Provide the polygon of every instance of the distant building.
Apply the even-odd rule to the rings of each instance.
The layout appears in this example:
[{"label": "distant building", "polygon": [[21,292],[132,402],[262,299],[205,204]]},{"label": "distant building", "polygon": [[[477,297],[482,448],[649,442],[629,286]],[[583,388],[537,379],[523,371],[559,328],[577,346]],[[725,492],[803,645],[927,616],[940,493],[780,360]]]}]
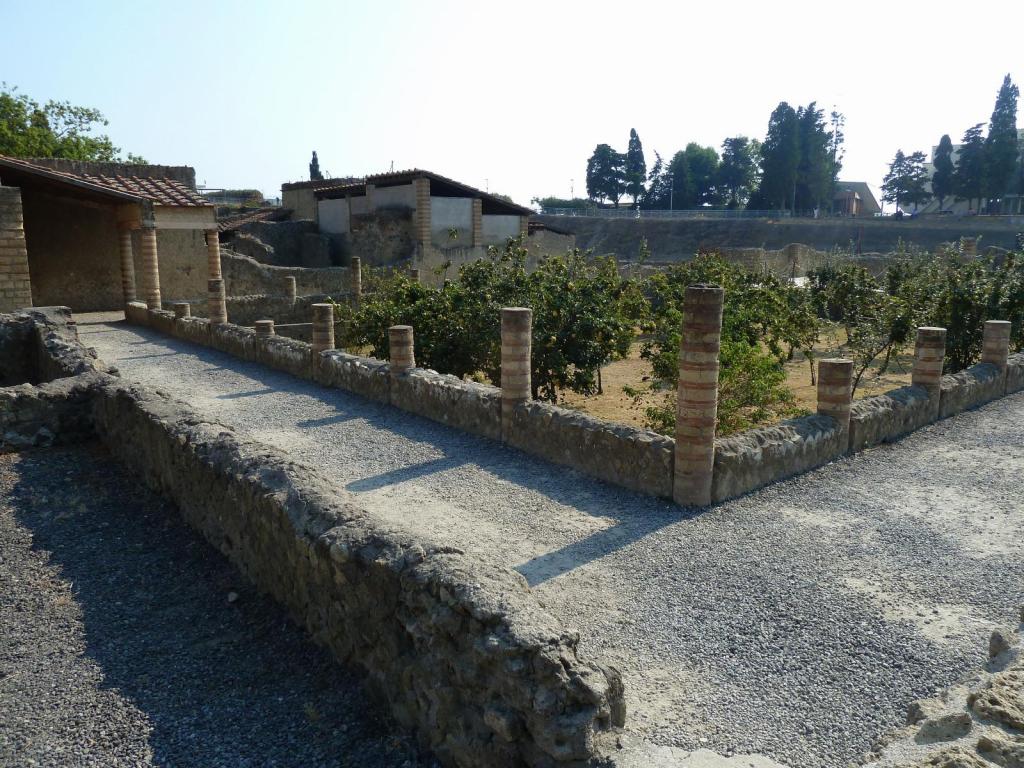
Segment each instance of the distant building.
[{"label": "distant building", "polygon": [[282,196],[281,203],[282,207],[290,209],[294,220],[303,219],[316,220],[317,215],[315,194],[317,190],[335,187],[360,181],[359,177],[340,177],[335,178],[286,183],[282,184]]},{"label": "distant building", "polygon": [[[1024,196],[1014,191],[1009,191],[1000,199],[998,213],[1007,214],[1019,214],[1024,213]],[[965,200],[958,200],[952,195],[945,198],[941,210],[956,215],[965,215],[972,211],[972,202]],[[927,214],[940,212],[939,201],[934,198],[918,208],[918,213]],[[938,146],[934,144],[931,154],[931,162],[927,163],[925,167],[929,180],[933,177],[935,170],[934,161]],[[955,166],[963,144],[953,144],[951,159]],[[1024,156],[1024,127],[1018,130],[1018,148]],[[926,188],[932,192],[930,180]],[[1018,162],[1024,162],[1024,157],[1020,157]]]},{"label": "distant building", "polygon": [[834,198],[834,212],[838,215],[854,217],[873,217],[881,213],[881,209],[872,191],[866,182],[856,182],[838,181]]}]

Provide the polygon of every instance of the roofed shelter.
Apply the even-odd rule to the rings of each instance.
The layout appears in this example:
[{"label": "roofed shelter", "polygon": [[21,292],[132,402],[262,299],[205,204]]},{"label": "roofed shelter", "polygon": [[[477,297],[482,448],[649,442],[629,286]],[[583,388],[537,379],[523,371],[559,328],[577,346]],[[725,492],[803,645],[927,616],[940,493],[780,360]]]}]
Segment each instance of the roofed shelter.
[{"label": "roofed shelter", "polygon": [[163,300],[193,300],[207,295],[208,279],[221,276],[215,209],[196,192],[192,168],[44,159],[19,159],[0,155],[0,312],[31,305],[66,305],[77,311],[121,309],[129,300],[143,300],[152,308],[161,308]]}]

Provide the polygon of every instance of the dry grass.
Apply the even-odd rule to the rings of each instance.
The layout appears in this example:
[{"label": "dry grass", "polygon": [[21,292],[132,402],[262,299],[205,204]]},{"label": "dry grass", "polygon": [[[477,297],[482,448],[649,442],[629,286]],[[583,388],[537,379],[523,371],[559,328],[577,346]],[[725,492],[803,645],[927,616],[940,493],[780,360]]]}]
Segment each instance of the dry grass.
[{"label": "dry grass", "polygon": [[[638,341],[633,344],[628,358],[612,362],[602,369],[603,394],[584,396],[569,392],[564,393],[563,404],[606,420],[636,426],[644,426],[644,407],[659,401],[659,394],[645,392],[638,407],[632,398],[623,392],[623,385],[645,390],[650,384],[651,368],[649,362],[640,358],[641,345]],[[880,357],[864,373],[855,394],[856,399],[871,396],[909,384],[913,355],[909,350],[903,350],[898,354],[894,354],[886,374],[879,373],[883,361]],[[787,386],[793,392],[797,406],[812,412],[816,409],[816,388],[811,382],[809,366],[803,354],[797,353],[792,361],[786,364]],[[837,327],[823,332],[815,349],[815,359],[846,356],[845,332]]]}]

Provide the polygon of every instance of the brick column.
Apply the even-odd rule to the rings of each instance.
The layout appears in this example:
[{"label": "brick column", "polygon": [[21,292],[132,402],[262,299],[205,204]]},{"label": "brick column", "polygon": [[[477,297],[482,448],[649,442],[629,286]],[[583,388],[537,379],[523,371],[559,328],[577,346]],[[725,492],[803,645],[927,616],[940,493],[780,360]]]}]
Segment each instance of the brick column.
[{"label": "brick column", "polygon": [[224,324],[228,322],[224,289],[224,283],[223,279],[208,279],[208,317],[211,324]]},{"label": "brick column", "polygon": [[390,368],[392,372],[401,373],[415,367],[413,326],[404,325],[395,325],[388,328],[389,338],[389,352]]},{"label": "brick column", "polygon": [[519,226],[520,234],[525,236],[528,235],[528,227],[529,217],[524,215],[519,217]]},{"label": "brick column", "polygon": [[410,280],[416,283],[420,283],[420,273],[419,269],[414,268],[410,268],[409,272],[409,276]]},{"label": "brick column", "polygon": [[679,361],[673,500],[683,506],[705,506],[711,503],[720,347],[724,294],[722,287],[696,284],[687,288],[685,295]]},{"label": "brick column", "polygon": [[478,199],[473,199],[472,204],[472,235],[471,246],[483,246],[482,218],[482,200]]},{"label": "brick column", "polygon": [[13,310],[32,306],[31,287],[28,258],[23,226],[23,214],[20,188],[0,186],[0,312],[8,312]]},{"label": "brick column", "polygon": [[431,241],[431,214],[430,183],[429,179],[423,178],[413,179],[415,202],[415,238],[418,245],[429,245]]},{"label": "brick column", "polygon": [[350,289],[352,296],[353,306],[357,308],[360,306],[362,287],[361,276],[361,257],[352,257],[350,263]]},{"label": "brick column", "polygon": [[512,413],[517,405],[530,400],[532,395],[531,382],[532,309],[514,307],[501,309],[501,347],[502,437],[506,440],[510,430]]},{"label": "brick column", "polygon": [[841,430],[848,433],[849,429],[852,399],[853,361],[846,359],[824,359],[819,362],[817,390],[817,414],[834,418]]},{"label": "brick column", "polygon": [[317,303],[312,305],[313,318],[312,323],[312,351],[315,356],[323,351],[335,348],[334,327],[334,309],[331,303]]},{"label": "brick column", "polygon": [[993,364],[1002,371],[1006,369],[1009,350],[1009,344],[1011,328],[1011,322],[1002,320],[989,320],[984,323],[983,348],[980,362]]},{"label": "brick column", "polygon": [[275,336],[274,319],[261,319],[254,322],[255,332],[258,337]]},{"label": "brick column", "polygon": [[222,279],[222,273],[218,230],[212,229],[205,232],[208,260],[208,279]]},{"label": "brick column", "polygon": [[119,249],[123,297],[125,305],[136,300],[136,290],[131,228],[122,225],[119,229]]},{"label": "brick column", "polygon": [[160,260],[156,250],[156,227],[142,227],[142,244],[139,249],[142,255],[142,290],[146,302],[146,306],[150,309],[160,309],[162,305],[160,299]]},{"label": "brick column", "polygon": [[911,383],[915,386],[924,388],[928,393],[933,405],[933,420],[938,418],[940,401],[941,383],[947,329],[935,327],[918,327],[917,333]]},{"label": "brick column", "polygon": [[287,276],[283,278],[285,294],[286,298],[294,305],[296,301],[297,295],[296,278],[293,276]]},{"label": "brick column", "polygon": [[172,306],[176,319],[181,318],[186,318],[190,317],[190,304],[186,302],[174,302]]}]

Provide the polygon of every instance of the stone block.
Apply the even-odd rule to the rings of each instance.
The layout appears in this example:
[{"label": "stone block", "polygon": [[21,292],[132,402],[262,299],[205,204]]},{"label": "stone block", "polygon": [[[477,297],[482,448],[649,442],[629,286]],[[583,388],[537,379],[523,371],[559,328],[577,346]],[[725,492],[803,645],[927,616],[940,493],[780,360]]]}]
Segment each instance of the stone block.
[{"label": "stone block", "polygon": [[390,384],[390,403],[397,407],[435,421],[470,433],[497,440],[501,438],[501,390],[495,387],[464,381],[454,376],[440,374],[431,370],[413,369],[403,374],[392,374]]},{"label": "stone block", "polygon": [[1024,389],[1024,352],[1020,352],[1009,356],[1007,364],[1007,369],[1005,389],[1005,394],[1010,394],[1015,393]]},{"label": "stone block", "polygon": [[275,369],[305,379],[313,379],[313,371],[311,345],[305,342],[292,339],[279,335],[275,335],[259,339],[256,349],[256,358],[258,362]]},{"label": "stone block", "polygon": [[847,436],[830,416],[813,415],[751,430],[716,441],[712,487],[712,501],[718,502],[738,496],[777,481],[818,467],[838,457],[846,451]]},{"label": "stone block", "polygon": [[387,363],[376,359],[352,355],[336,349],[320,353],[314,373],[315,380],[322,385],[342,389],[381,403],[390,403],[390,382],[389,367]]},{"label": "stone block", "polygon": [[922,387],[908,386],[889,391],[881,395],[854,401],[851,410],[849,448],[850,452],[859,451],[882,443],[891,442],[932,422],[934,407],[927,390]]},{"label": "stone block", "polygon": [[995,365],[988,363],[979,363],[955,374],[942,376],[941,385],[941,396],[939,412],[939,418],[946,418],[977,407],[1004,395],[1004,378],[1001,371]]},{"label": "stone block", "polygon": [[254,329],[239,326],[229,323],[212,323],[210,331],[210,342],[212,347],[218,350],[247,361],[256,362],[259,357],[257,350],[257,338]]}]

